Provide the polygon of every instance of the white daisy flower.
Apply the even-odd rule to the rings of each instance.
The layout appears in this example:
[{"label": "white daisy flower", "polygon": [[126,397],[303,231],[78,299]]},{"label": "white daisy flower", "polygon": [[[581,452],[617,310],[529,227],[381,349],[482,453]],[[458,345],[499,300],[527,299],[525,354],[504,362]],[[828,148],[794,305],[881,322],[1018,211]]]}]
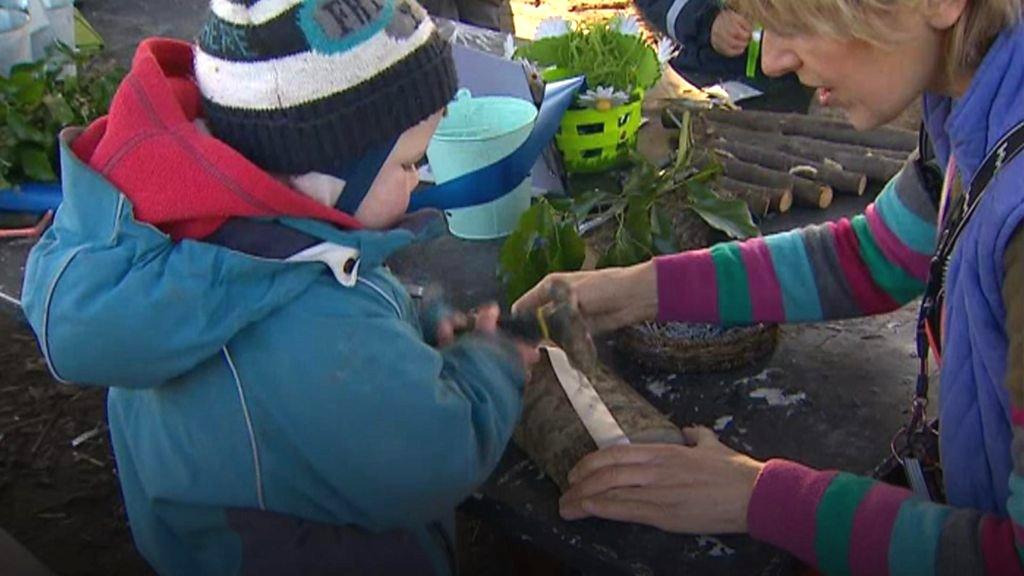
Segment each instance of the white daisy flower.
[{"label": "white daisy flower", "polygon": [[552,17],[543,20],[539,23],[534,36],[534,40],[539,40],[545,38],[561,36],[569,33],[569,22],[561,18]]},{"label": "white daisy flower", "polygon": [[658,60],[663,66],[673,59],[679,51],[679,46],[670,38],[666,36],[661,38],[658,43],[657,48]]},{"label": "white daisy flower", "polygon": [[504,57],[507,59],[512,59],[516,50],[515,42],[513,36],[510,34],[506,34],[503,50],[504,52]]},{"label": "white daisy flower", "polygon": [[583,94],[579,96],[578,100],[581,105],[593,108],[599,111],[606,111],[612,108],[623,105],[629,102],[630,96],[625,92],[616,90],[612,87],[599,86],[595,89],[589,89]]},{"label": "white daisy flower", "polygon": [[612,18],[611,23],[612,28],[623,34],[630,35],[640,35],[640,22],[633,14],[618,14]]}]

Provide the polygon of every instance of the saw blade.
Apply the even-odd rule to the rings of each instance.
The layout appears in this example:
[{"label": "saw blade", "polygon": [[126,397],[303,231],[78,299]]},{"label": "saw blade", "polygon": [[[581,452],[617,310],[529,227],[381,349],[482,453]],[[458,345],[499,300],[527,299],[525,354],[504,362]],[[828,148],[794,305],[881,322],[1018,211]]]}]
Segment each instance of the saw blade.
[{"label": "saw blade", "polygon": [[544,346],[542,348],[546,351],[556,376],[571,404],[589,434],[599,448],[630,443],[628,438],[587,377],[581,372],[572,366],[565,352],[558,347]]}]

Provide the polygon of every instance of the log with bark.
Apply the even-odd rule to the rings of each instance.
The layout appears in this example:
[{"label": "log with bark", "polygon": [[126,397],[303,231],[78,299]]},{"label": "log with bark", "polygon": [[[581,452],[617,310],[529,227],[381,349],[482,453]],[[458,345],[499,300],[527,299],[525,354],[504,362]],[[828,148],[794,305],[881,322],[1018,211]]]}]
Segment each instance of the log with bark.
[{"label": "log with bark", "polygon": [[[574,368],[586,377],[631,443],[664,443],[683,444],[684,440],[679,429],[627,383],[600,363],[585,322],[576,308],[569,303],[567,286],[556,287],[555,303],[544,310],[553,339],[565,352]],[[546,350],[533,370],[531,378],[524,390],[523,410],[520,422],[514,433],[514,440],[541,469],[564,491],[568,488],[568,473],[582,457],[598,448],[571,403],[557,377]]]},{"label": "log with bark", "polygon": [[777,151],[813,162],[832,164],[846,171],[865,174],[871,181],[885,183],[898,173],[909,155],[902,152],[883,151],[855,146],[825,142],[797,136],[785,136],[741,129],[733,126],[712,124],[707,126],[706,138],[710,140],[722,140]]},{"label": "log with bark", "polygon": [[843,152],[837,152],[827,159],[834,162],[843,169],[864,174],[872,181],[884,183],[896,176],[903,167],[905,162],[880,156],[851,154]]},{"label": "log with bark", "polygon": [[791,189],[779,188],[774,188],[743,182],[726,177],[720,177],[716,183],[720,192],[724,197],[738,199],[745,202],[753,215],[763,217],[770,213],[786,213],[791,209],[793,202],[793,194]]},{"label": "log with bark", "polygon": [[825,141],[849,144],[866,147],[903,151],[909,153],[917,147],[918,135],[914,132],[891,128],[879,128],[867,131],[856,130],[852,125],[841,120],[796,114],[753,111],[733,111],[709,110],[705,115],[710,121],[765,132],[771,132],[794,136],[803,136]]},{"label": "log with bark", "polygon": [[831,187],[790,173],[773,170],[731,158],[721,157],[720,162],[727,177],[744,182],[775,188],[792,190],[794,202],[799,205],[823,209],[831,205],[833,198],[833,192]]},{"label": "log with bark", "polygon": [[753,163],[766,168],[787,172],[815,180],[832,187],[835,191],[849,195],[862,196],[867,186],[867,177],[863,174],[846,171],[833,165],[812,161],[768,148],[753,146],[720,138],[708,144],[714,149],[725,153],[738,160]]},{"label": "log with bark", "polygon": [[909,156],[909,152],[882,149],[832,142],[805,137],[750,130],[727,124],[708,122],[705,125],[705,131],[708,137],[720,137],[732,141],[761,145],[782,151],[793,155],[821,161],[825,158],[841,153],[872,157],[879,157],[901,162]]}]

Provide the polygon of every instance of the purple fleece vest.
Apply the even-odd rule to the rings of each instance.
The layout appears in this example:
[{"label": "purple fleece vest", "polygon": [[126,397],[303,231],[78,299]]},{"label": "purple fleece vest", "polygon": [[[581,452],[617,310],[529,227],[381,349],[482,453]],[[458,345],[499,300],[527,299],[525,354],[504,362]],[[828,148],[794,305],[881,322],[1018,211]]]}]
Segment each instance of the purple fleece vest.
[{"label": "purple fleece vest", "polygon": [[[1012,463],[1011,402],[1004,386],[1008,344],[1005,308],[1001,293],[1004,276],[1004,254],[1009,241],[1024,219],[1024,158],[1005,166],[993,179],[978,210],[955,249],[947,278],[946,315],[940,390],[940,442],[947,495],[951,505],[1005,514]],[[966,94],[957,101],[931,95],[925,96],[925,123],[943,166],[951,154],[955,157],[964,184],[969,183],[985,157],[1001,137],[1024,118],[1024,27],[1019,25],[1004,32],[991,47]]]}]

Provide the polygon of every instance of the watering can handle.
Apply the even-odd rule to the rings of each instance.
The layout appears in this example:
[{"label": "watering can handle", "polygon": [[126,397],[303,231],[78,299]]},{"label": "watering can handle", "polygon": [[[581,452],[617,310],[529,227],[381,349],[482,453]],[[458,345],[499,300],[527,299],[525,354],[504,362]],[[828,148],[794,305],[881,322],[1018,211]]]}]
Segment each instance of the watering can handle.
[{"label": "watering can handle", "polygon": [[[517,186],[528,176],[536,160],[555,135],[563,115],[584,85],[584,77],[577,77],[545,85],[545,92],[534,127],[526,141],[508,156],[494,163],[413,195],[410,204],[409,211],[430,208],[449,210],[484,204],[500,198]],[[468,90],[462,89],[456,94],[456,99],[471,96]]]}]

